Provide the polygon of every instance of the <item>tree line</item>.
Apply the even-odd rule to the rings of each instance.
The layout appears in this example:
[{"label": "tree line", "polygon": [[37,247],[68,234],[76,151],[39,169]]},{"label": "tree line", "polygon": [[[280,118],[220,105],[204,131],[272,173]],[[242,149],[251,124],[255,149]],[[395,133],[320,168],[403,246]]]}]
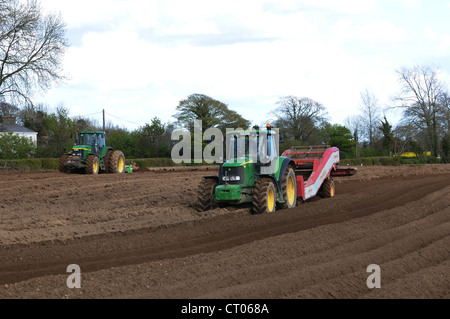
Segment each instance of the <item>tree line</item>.
[{"label": "tree line", "polygon": [[[258,129],[259,127],[229,108],[226,104],[204,94],[192,94],[178,104],[174,123],[164,123],[156,116],[149,123],[133,131],[108,123],[105,128],[107,145],[123,151],[128,158],[170,158],[172,148],[177,141],[172,140],[172,132],[179,127],[193,132],[194,120],[201,120],[203,131],[209,128],[218,128],[225,134],[227,128]],[[68,151],[73,147],[75,140],[74,133],[78,129],[82,131],[91,130],[104,130],[97,122],[83,116],[69,117],[69,110],[60,105],[55,112],[50,112],[46,106],[41,104],[35,106],[29,105],[20,109],[7,103],[0,103],[0,114],[16,116],[18,123],[29,129],[38,133],[37,148],[33,146],[25,137],[21,139],[16,136],[13,142],[11,135],[0,136],[0,159],[29,157],[44,158],[56,158]],[[342,155],[350,154],[354,145],[352,133],[345,127],[337,124],[333,125],[326,121],[324,116],[326,109],[318,103],[310,99],[291,97],[280,98],[279,106],[273,114],[279,114],[272,127],[279,128],[286,140],[285,144],[287,148],[293,145],[304,145],[325,143],[340,147]],[[21,152],[10,150],[19,146],[17,141],[21,141]]]}]

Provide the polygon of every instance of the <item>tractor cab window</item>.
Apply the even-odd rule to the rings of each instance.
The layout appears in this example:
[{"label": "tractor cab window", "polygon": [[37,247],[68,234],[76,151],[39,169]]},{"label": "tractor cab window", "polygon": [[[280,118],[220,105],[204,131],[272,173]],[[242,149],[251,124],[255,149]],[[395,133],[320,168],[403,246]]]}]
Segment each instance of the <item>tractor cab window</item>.
[{"label": "tractor cab window", "polygon": [[276,150],[275,139],[272,134],[257,133],[251,132],[247,132],[243,133],[238,133],[227,135],[227,160],[238,159],[242,161],[246,161],[250,160],[255,162],[266,163],[272,161],[278,156]]},{"label": "tractor cab window", "polygon": [[278,148],[276,144],[276,137],[273,135],[271,134],[267,136],[267,141],[268,153],[267,155],[269,156],[270,160],[273,160],[277,158],[278,156],[278,152],[277,150]]},{"label": "tractor cab window", "polygon": [[98,134],[98,144],[100,147],[104,147],[106,145],[105,136],[104,134]]},{"label": "tractor cab window", "polygon": [[226,146],[226,152],[227,160],[233,160],[231,159],[238,160],[238,159],[243,160],[246,156],[246,145],[248,142],[248,136],[246,136],[238,134],[235,134],[231,135],[227,135]]},{"label": "tractor cab window", "polygon": [[91,145],[92,143],[92,139],[90,134],[81,134],[80,137],[80,144],[83,145]]},{"label": "tractor cab window", "polygon": [[277,149],[275,143],[275,137],[271,134],[262,134],[259,138],[259,153],[260,159],[259,157],[260,162],[265,163],[272,161],[277,158]]},{"label": "tractor cab window", "polygon": [[105,138],[104,134],[80,134],[80,145],[84,145],[91,146],[93,150],[94,151],[98,151],[97,150],[105,145]]}]

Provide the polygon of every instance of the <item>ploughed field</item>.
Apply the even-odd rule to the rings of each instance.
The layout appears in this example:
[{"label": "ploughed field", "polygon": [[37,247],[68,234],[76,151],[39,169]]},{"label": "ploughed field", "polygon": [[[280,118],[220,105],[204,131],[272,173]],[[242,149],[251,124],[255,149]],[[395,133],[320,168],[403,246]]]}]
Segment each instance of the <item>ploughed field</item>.
[{"label": "ploughed field", "polygon": [[[249,206],[219,208],[199,214],[192,206],[197,187],[203,175],[217,174],[217,167],[148,169],[133,174],[92,176],[52,172],[0,172],[0,298],[235,298],[294,298],[450,298],[450,165],[416,165],[393,167],[359,167],[355,176],[336,179],[336,197],[329,199],[315,198],[292,209],[280,210],[273,214],[253,215]],[[69,289],[66,284],[69,274],[66,267],[75,263],[81,268],[81,289]],[[367,267],[373,264],[380,265],[381,289],[369,289]]]}]

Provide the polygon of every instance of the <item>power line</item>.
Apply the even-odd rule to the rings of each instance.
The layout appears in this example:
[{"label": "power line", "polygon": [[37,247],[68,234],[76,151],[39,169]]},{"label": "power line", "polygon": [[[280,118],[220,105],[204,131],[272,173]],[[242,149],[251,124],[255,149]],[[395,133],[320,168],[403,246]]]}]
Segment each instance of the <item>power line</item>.
[{"label": "power line", "polygon": [[[141,124],[124,119],[116,116],[106,112],[104,113],[107,114],[107,115],[113,117],[122,121],[124,121],[135,125],[142,126],[142,124]],[[104,112],[102,111],[94,113],[91,114],[83,115],[79,116],[81,117],[87,117],[95,115],[101,114]]]},{"label": "power line", "polygon": [[141,126],[141,124],[137,123],[121,118],[105,112],[106,114],[120,120],[128,122],[135,125]]},{"label": "power line", "polygon": [[82,117],[88,117],[94,115],[100,114],[103,112],[97,112],[95,113],[94,113],[86,115],[82,115]]}]

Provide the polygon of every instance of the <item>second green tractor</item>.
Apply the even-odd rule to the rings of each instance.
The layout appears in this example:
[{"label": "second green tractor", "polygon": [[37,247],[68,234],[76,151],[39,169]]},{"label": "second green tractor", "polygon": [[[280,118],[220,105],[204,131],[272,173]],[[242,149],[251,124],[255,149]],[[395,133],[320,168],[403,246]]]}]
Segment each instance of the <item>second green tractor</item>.
[{"label": "second green tractor", "polygon": [[81,132],[78,132],[75,140],[75,145],[70,153],[66,153],[60,157],[59,166],[60,172],[83,171],[86,173],[95,175],[101,173],[116,173],[121,174],[125,172],[125,157],[122,151],[113,149],[112,147],[106,146],[104,131],[85,131]]}]

